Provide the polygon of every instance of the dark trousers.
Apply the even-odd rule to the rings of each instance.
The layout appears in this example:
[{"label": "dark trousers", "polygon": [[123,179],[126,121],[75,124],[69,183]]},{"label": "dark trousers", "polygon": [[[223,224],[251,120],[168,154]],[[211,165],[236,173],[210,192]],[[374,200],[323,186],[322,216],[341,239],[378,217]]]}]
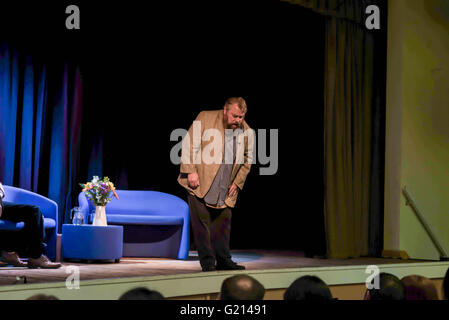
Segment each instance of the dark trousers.
[{"label": "dark trousers", "polygon": [[201,266],[208,266],[218,264],[226,264],[230,262],[231,258],[229,243],[230,239],[231,222],[232,212],[230,208],[218,209],[207,207],[203,200],[188,194],[188,200],[190,211],[190,217],[194,238],[200,261]]},{"label": "dark trousers", "polygon": [[24,222],[24,226],[22,230],[18,231],[0,231],[0,249],[11,252],[12,251],[18,252],[19,255],[30,258],[39,258],[44,251],[45,247],[44,241],[45,233],[43,217],[40,209],[38,206],[17,204],[3,202],[3,211],[0,219],[15,222]]}]

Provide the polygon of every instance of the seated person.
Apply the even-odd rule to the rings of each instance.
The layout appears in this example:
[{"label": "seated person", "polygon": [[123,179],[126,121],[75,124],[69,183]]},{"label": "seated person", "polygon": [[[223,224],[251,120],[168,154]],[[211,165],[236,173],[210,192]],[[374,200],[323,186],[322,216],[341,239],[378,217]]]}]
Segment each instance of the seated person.
[{"label": "seated person", "polygon": [[439,300],[438,290],[434,283],[429,278],[418,275],[409,275],[401,279],[405,289],[405,300]]},{"label": "seated person", "polygon": [[[10,232],[0,231],[0,245],[1,255],[4,261],[9,264],[20,267],[52,269],[59,268],[62,264],[52,262],[43,254],[45,247],[44,240],[45,236],[44,223],[43,217],[39,206],[16,204],[10,203],[2,200],[5,196],[5,190],[0,182],[0,219],[7,220],[14,222],[24,222],[24,228],[16,232]],[[26,253],[29,258],[27,263],[21,260],[17,252]]]},{"label": "seated person", "polygon": [[219,296],[219,300],[262,300],[265,294],[265,288],[259,281],[252,277],[245,274],[230,277],[224,280],[221,287],[221,291]]},{"label": "seated person", "polygon": [[386,273],[381,273],[376,277],[379,277],[379,288],[368,289],[366,290],[364,300],[405,300],[405,289],[403,284],[399,278],[392,274]]},{"label": "seated person", "polygon": [[284,300],[311,300],[309,301],[318,300],[333,300],[333,298],[329,288],[326,283],[319,278],[315,276],[302,276],[293,282],[287,289],[284,294]]}]

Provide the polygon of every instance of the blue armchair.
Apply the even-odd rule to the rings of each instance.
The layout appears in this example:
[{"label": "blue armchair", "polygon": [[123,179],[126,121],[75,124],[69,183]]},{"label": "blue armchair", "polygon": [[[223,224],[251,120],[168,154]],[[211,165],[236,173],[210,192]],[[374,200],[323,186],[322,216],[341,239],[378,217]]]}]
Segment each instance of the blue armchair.
[{"label": "blue armchair", "polygon": [[[190,225],[189,214],[189,207],[185,201],[173,195],[155,191],[144,191],[116,190],[119,200],[114,197],[106,206],[106,216],[108,225],[122,225],[124,228],[123,257],[164,257],[175,258],[184,260],[188,258]],[[95,212],[95,207],[92,202],[88,200],[82,191],[78,197],[80,209],[83,213],[86,222],[91,223]]]},{"label": "blue armchair", "polygon": [[[4,185],[5,195],[3,201],[12,203],[34,205],[39,206],[44,217],[44,226],[46,235],[45,242],[47,246],[46,250],[47,250],[46,254],[50,260],[56,260],[56,249],[58,225],[58,205],[54,201],[36,193],[26,190],[10,186]],[[20,231],[24,226],[24,222],[15,223],[11,221],[0,219],[0,232],[4,231]]]}]

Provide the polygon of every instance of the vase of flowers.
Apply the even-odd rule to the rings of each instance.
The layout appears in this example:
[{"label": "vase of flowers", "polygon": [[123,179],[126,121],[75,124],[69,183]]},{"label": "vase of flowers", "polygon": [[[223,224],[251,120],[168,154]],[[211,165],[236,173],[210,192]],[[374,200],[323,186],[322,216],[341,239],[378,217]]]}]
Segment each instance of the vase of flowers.
[{"label": "vase of flowers", "polygon": [[108,177],[104,177],[102,181],[98,176],[94,176],[91,182],[84,184],[79,184],[83,188],[82,190],[85,194],[88,200],[91,200],[96,207],[92,225],[99,226],[107,226],[106,209],[106,204],[112,200],[112,195],[119,199],[115,191],[114,183],[110,182]]}]

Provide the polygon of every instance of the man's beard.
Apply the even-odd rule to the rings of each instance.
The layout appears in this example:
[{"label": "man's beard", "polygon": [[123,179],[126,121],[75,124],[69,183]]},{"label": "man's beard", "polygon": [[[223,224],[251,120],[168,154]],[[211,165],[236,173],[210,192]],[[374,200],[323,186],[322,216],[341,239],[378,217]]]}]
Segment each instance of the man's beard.
[{"label": "man's beard", "polygon": [[232,128],[231,125],[228,124],[228,118],[225,114],[223,120],[224,121],[224,125],[225,129],[230,129]]},{"label": "man's beard", "polygon": [[226,126],[227,129],[231,129],[234,130],[239,128],[239,125],[237,124],[233,125],[235,124],[231,124]]},{"label": "man's beard", "polygon": [[224,121],[226,129],[230,129],[234,130],[239,128],[240,126],[237,124],[233,125],[235,124],[228,124],[228,118],[225,114],[224,117]]}]

